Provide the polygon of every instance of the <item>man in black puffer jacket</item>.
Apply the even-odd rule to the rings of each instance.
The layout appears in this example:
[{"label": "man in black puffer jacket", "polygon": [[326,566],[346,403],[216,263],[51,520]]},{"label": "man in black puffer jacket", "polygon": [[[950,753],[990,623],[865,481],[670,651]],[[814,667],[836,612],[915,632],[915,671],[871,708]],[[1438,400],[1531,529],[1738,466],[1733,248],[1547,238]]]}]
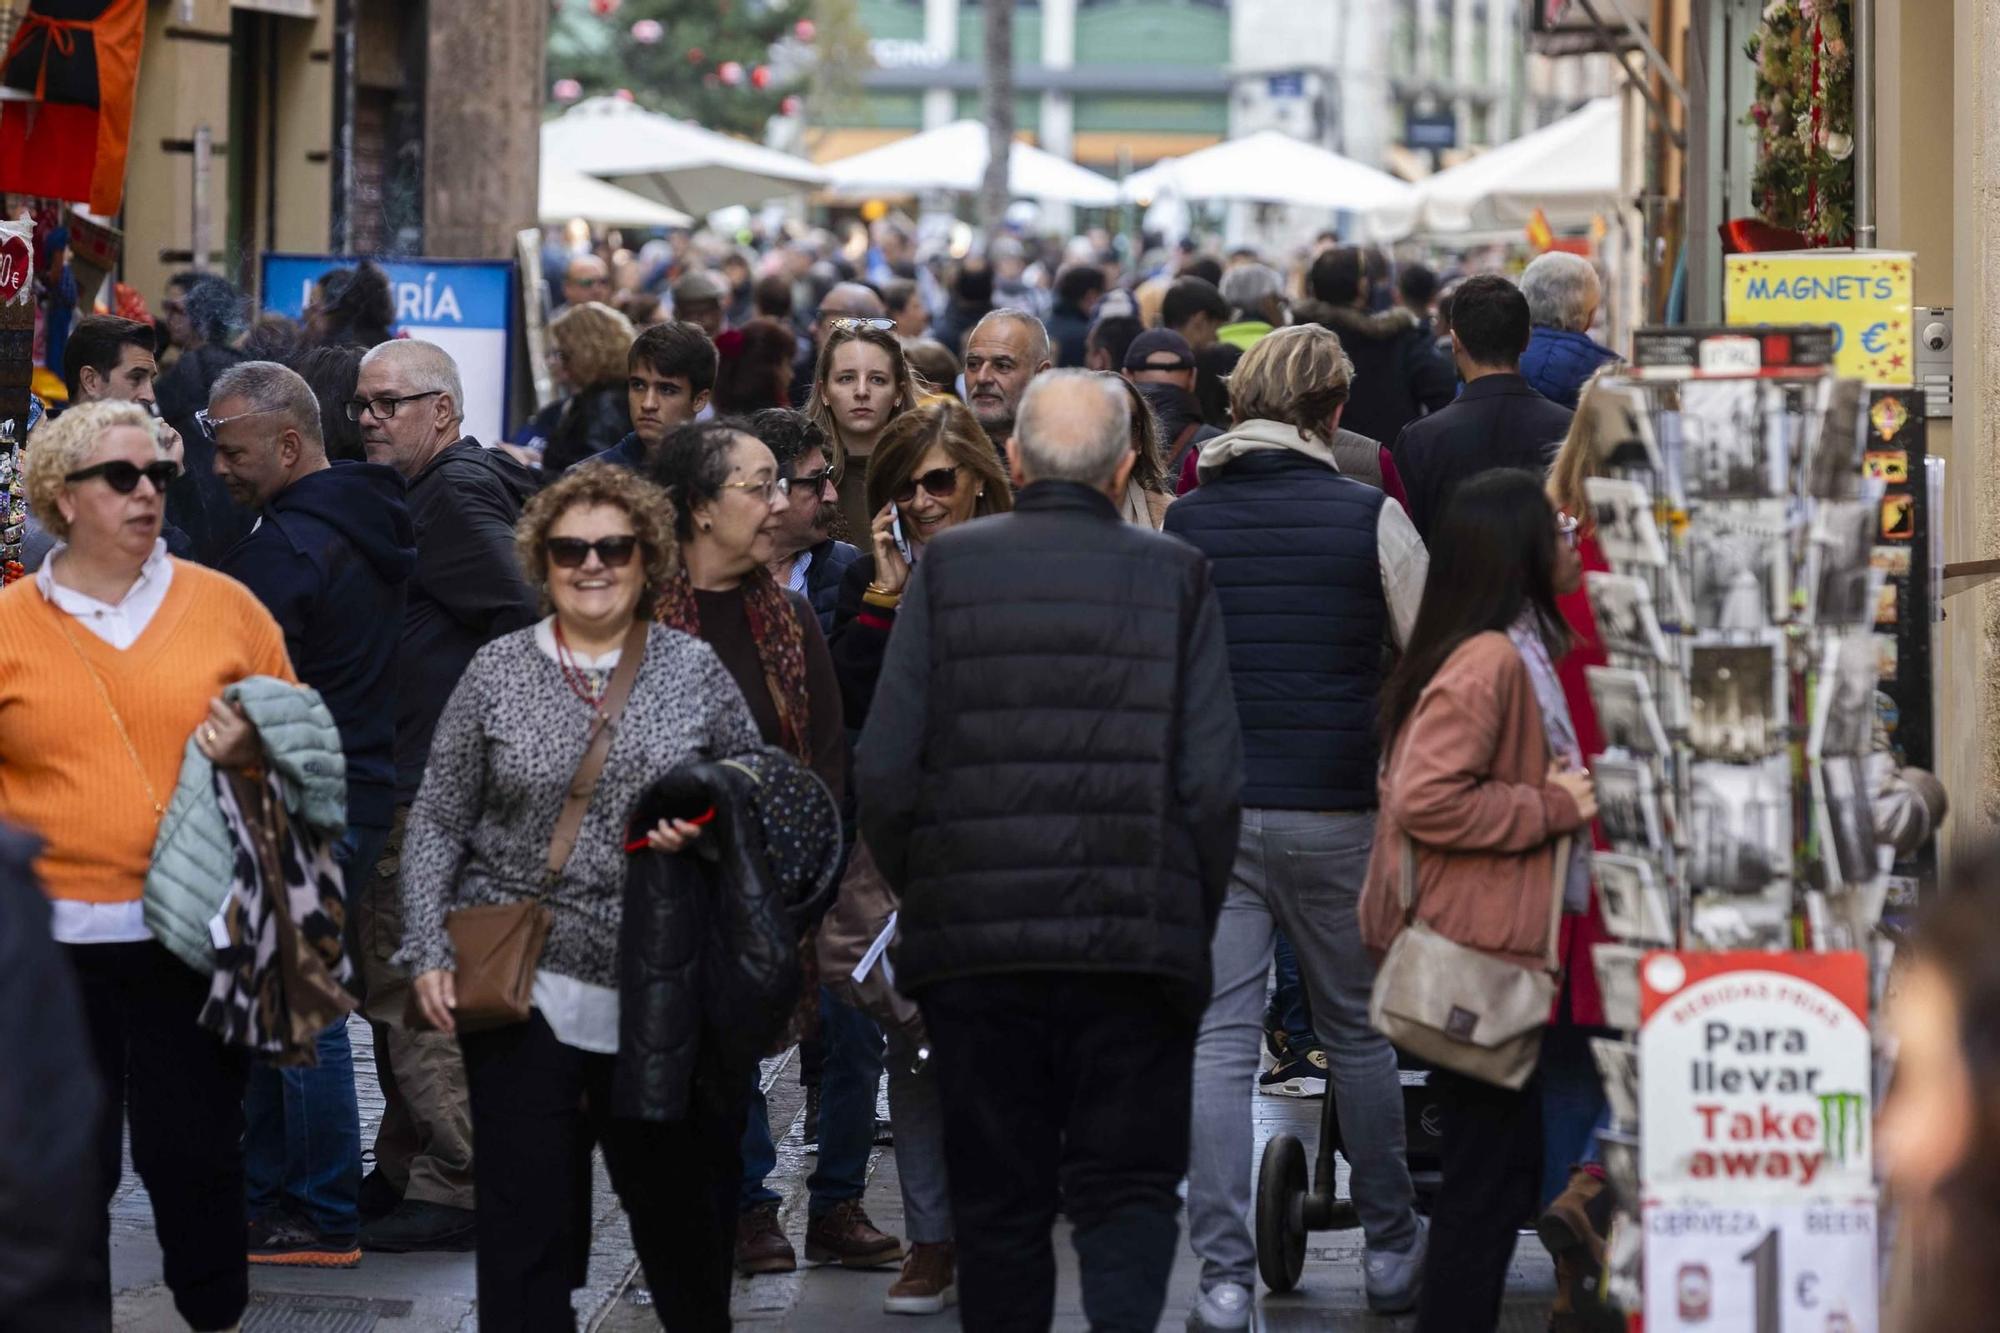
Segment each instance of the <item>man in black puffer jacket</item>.
[{"label": "man in black puffer jacket", "polygon": [[958,527],[932,542],[904,594],[855,770],[863,833],[885,877],[903,893],[897,983],[918,1001],[934,1043],[958,1247],[960,1293],[968,1325],[1045,1328],[1053,1315],[1054,1275],[1049,1229],[1060,1201],[1074,1224],[1085,1308],[1093,1327],[1153,1328],[1159,1321],[1177,1238],[1177,1187],[1187,1167],[1194,1034],[1209,988],[1209,941],[1235,852],[1243,758],[1217,599],[1195,549],[1120,521],[1117,506],[1133,465],[1126,392],[1104,376],[1060,370],[1038,378],[1025,393],[1008,456],[1021,493],[1014,512]]}]

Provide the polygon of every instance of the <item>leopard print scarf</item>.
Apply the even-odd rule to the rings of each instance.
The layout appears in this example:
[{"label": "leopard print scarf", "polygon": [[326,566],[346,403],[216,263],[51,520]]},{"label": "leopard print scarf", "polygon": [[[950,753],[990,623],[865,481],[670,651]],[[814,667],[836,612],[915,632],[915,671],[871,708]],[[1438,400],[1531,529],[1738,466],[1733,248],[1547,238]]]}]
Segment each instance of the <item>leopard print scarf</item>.
[{"label": "leopard print scarf", "polygon": [[[766,569],[758,568],[741,585],[746,614],[769,693],[778,716],[781,748],[809,767],[812,760],[803,628],[779,585]],[[655,618],[659,623],[701,638],[699,610],[689,576],[683,567],[665,586],[656,600]]]}]

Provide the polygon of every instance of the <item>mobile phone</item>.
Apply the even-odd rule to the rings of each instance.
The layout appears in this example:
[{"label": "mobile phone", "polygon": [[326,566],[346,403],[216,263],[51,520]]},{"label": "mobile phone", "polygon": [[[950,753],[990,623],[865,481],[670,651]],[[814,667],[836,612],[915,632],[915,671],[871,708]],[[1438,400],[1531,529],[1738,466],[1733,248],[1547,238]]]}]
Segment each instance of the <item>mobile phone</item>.
[{"label": "mobile phone", "polygon": [[912,551],[903,530],[898,506],[892,500],[890,507],[892,519],[891,532],[892,538],[899,552],[906,563],[913,563]]}]

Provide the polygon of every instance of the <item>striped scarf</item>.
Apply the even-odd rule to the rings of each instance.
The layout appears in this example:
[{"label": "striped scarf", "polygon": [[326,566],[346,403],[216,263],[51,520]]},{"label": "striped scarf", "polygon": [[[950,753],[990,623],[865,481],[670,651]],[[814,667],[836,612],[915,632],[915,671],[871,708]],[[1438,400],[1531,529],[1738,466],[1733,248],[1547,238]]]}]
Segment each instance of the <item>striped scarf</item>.
[{"label": "striped scarf", "polygon": [[[812,761],[803,630],[784,593],[766,569],[759,567],[740,585],[746,613],[768,691],[779,720],[779,745],[788,753],[809,766]],[[690,578],[683,567],[666,583],[656,600],[655,618],[660,623],[698,638],[701,634],[700,617]]]}]

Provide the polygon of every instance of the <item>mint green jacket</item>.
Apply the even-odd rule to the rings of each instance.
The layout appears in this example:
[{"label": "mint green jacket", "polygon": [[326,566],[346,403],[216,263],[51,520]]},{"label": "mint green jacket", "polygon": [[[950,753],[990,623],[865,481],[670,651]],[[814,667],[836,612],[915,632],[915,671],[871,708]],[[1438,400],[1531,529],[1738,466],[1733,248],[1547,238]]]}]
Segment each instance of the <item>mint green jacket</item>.
[{"label": "mint green jacket", "polygon": [[[213,784],[213,766],[189,737],[177,785],[160,828],[143,893],[144,918],[153,935],[179,959],[198,972],[211,973],[216,966],[210,928],[231,888],[236,855]],[[283,781],[289,814],[332,840],[343,835],[346,823],[345,760],[337,727],[317,690],[258,675],[225,688],[223,699],[240,704],[258,733],[268,762]]]}]

